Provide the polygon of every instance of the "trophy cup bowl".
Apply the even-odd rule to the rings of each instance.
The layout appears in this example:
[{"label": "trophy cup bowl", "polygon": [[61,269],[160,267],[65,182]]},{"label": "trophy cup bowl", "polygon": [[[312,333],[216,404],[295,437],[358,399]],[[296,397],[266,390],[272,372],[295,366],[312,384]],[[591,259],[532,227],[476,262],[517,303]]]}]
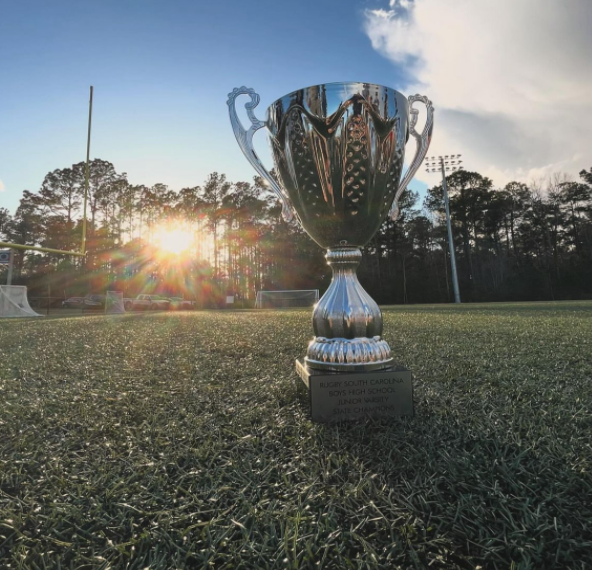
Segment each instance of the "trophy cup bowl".
[{"label": "trophy cup bowl", "polygon": [[[356,276],[356,269],[362,256],[361,248],[370,241],[388,214],[395,220],[398,214],[398,200],[427,153],[433,128],[433,108],[428,98],[418,95],[407,97],[392,88],[368,83],[345,82],[318,85],[297,90],[276,100],[267,110],[265,121],[257,120],[253,110],[259,103],[259,95],[247,87],[234,89],[228,100],[231,123],[240,148],[258,173],[265,179],[282,204],[283,217],[288,221],[296,219],[312,239],[327,251],[326,258],[333,271],[332,283],[313,310],[314,338],[309,345],[304,362],[311,369],[324,371],[358,372],[391,368],[394,361],[388,343],[382,339],[382,315],[378,306],[362,287]],[[279,183],[266,170],[253,148],[252,139],[255,132],[264,126],[267,130]],[[404,163],[405,147],[410,134],[417,140],[417,151],[403,180],[399,183]],[[240,94],[251,97],[245,105],[251,126],[245,131],[237,115],[235,101]],[[415,131],[419,111],[412,106],[417,102],[424,103],[428,112],[422,135]]]}]

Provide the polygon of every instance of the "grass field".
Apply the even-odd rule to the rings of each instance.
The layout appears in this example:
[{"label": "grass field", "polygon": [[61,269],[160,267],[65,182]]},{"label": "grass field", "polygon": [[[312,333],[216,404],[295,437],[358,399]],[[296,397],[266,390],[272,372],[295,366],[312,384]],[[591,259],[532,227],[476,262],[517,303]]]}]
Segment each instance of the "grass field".
[{"label": "grass field", "polygon": [[0,321],[0,568],[153,568],[417,568],[582,569],[592,567],[592,302],[559,303],[397,307],[384,309],[386,336],[398,361],[414,372],[416,414],[414,418],[329,426],[312,424],[297,394],[293,360],[303,354],[311,333],[309,310],[172,313]]}]

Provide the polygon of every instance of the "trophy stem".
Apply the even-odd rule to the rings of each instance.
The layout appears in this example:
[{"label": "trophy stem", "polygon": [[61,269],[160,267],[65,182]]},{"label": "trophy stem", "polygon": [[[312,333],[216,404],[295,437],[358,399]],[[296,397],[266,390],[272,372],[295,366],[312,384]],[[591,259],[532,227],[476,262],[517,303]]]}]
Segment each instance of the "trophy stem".
[{"label": "trophy stem", "polygon": [[381,311],[376,303],[359,283],[356,272],[363,253],[358,247],[328,248],[326,258],[333,271],[332,283],[313,311],[313,326],[316,337],[309,345],[305,362],[309,367],[317,369],[354,372],[387,368],[393,364],[390,348],[381,337],[383,324]]}]

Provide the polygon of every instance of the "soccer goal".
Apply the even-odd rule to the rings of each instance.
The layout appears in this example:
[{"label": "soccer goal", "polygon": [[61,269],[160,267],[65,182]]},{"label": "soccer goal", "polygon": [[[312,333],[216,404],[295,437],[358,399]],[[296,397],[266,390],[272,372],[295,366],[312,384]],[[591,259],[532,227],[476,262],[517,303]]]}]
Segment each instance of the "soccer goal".
[{"label": "soccer goal", "polygon": [[275,291],[261,291],[257,292],[255,308],[276,308],[299,307],[309,307],[314,305],[319,299],[319,290],[277,290]]},{"label": "soccer goal", "polygon": [[123,293],[115,291],[107,291],[105,301],[105,314],[121,314],[126,312],[124,306]]},{"label": "soccer goal", "polygon": [[37,317],[41,316],[32,309],[29,304],[27,294],[27,286],[0,285],[0,318],[7,317]]}]

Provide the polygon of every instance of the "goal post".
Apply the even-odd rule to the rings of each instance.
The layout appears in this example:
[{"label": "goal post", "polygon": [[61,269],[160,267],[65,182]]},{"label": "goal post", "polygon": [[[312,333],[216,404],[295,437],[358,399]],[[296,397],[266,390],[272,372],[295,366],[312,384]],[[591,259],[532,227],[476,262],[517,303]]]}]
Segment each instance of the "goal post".
[{"label": "goal post", "polygon": [[86,257],[86,234],[88,193],[89,181],[89,163],[91,134],[93,91],[93,86],[90,86],[89,111],[86,161],[83,212],[81,235],[80,250],[76,251],[63,250],[39,246],[0,241],[0,248],[5,247],[13,249],[27,251],[27,250],[64,255],[68,255],[82,257]]},{"label": "goal post", "polygon": [[28,251],[28,250],[41,252],[46,253],[50,253],[64,255],[69,255],[81,257],[85,257],[86,253],[82,251],[77,252],[75,251],[61,250],[52,248],[48,248],[39,246],[35,246],[23,244],[19,244],[8,242],[0,242],[0,247],[5,247],[13,249]]},{"label": "goal post", "polygon": [[319,299],[319,289],[313,290],[280,290],[258,291],[256,297],[255,308],[278,308],[301,307],[312,307]]}]

